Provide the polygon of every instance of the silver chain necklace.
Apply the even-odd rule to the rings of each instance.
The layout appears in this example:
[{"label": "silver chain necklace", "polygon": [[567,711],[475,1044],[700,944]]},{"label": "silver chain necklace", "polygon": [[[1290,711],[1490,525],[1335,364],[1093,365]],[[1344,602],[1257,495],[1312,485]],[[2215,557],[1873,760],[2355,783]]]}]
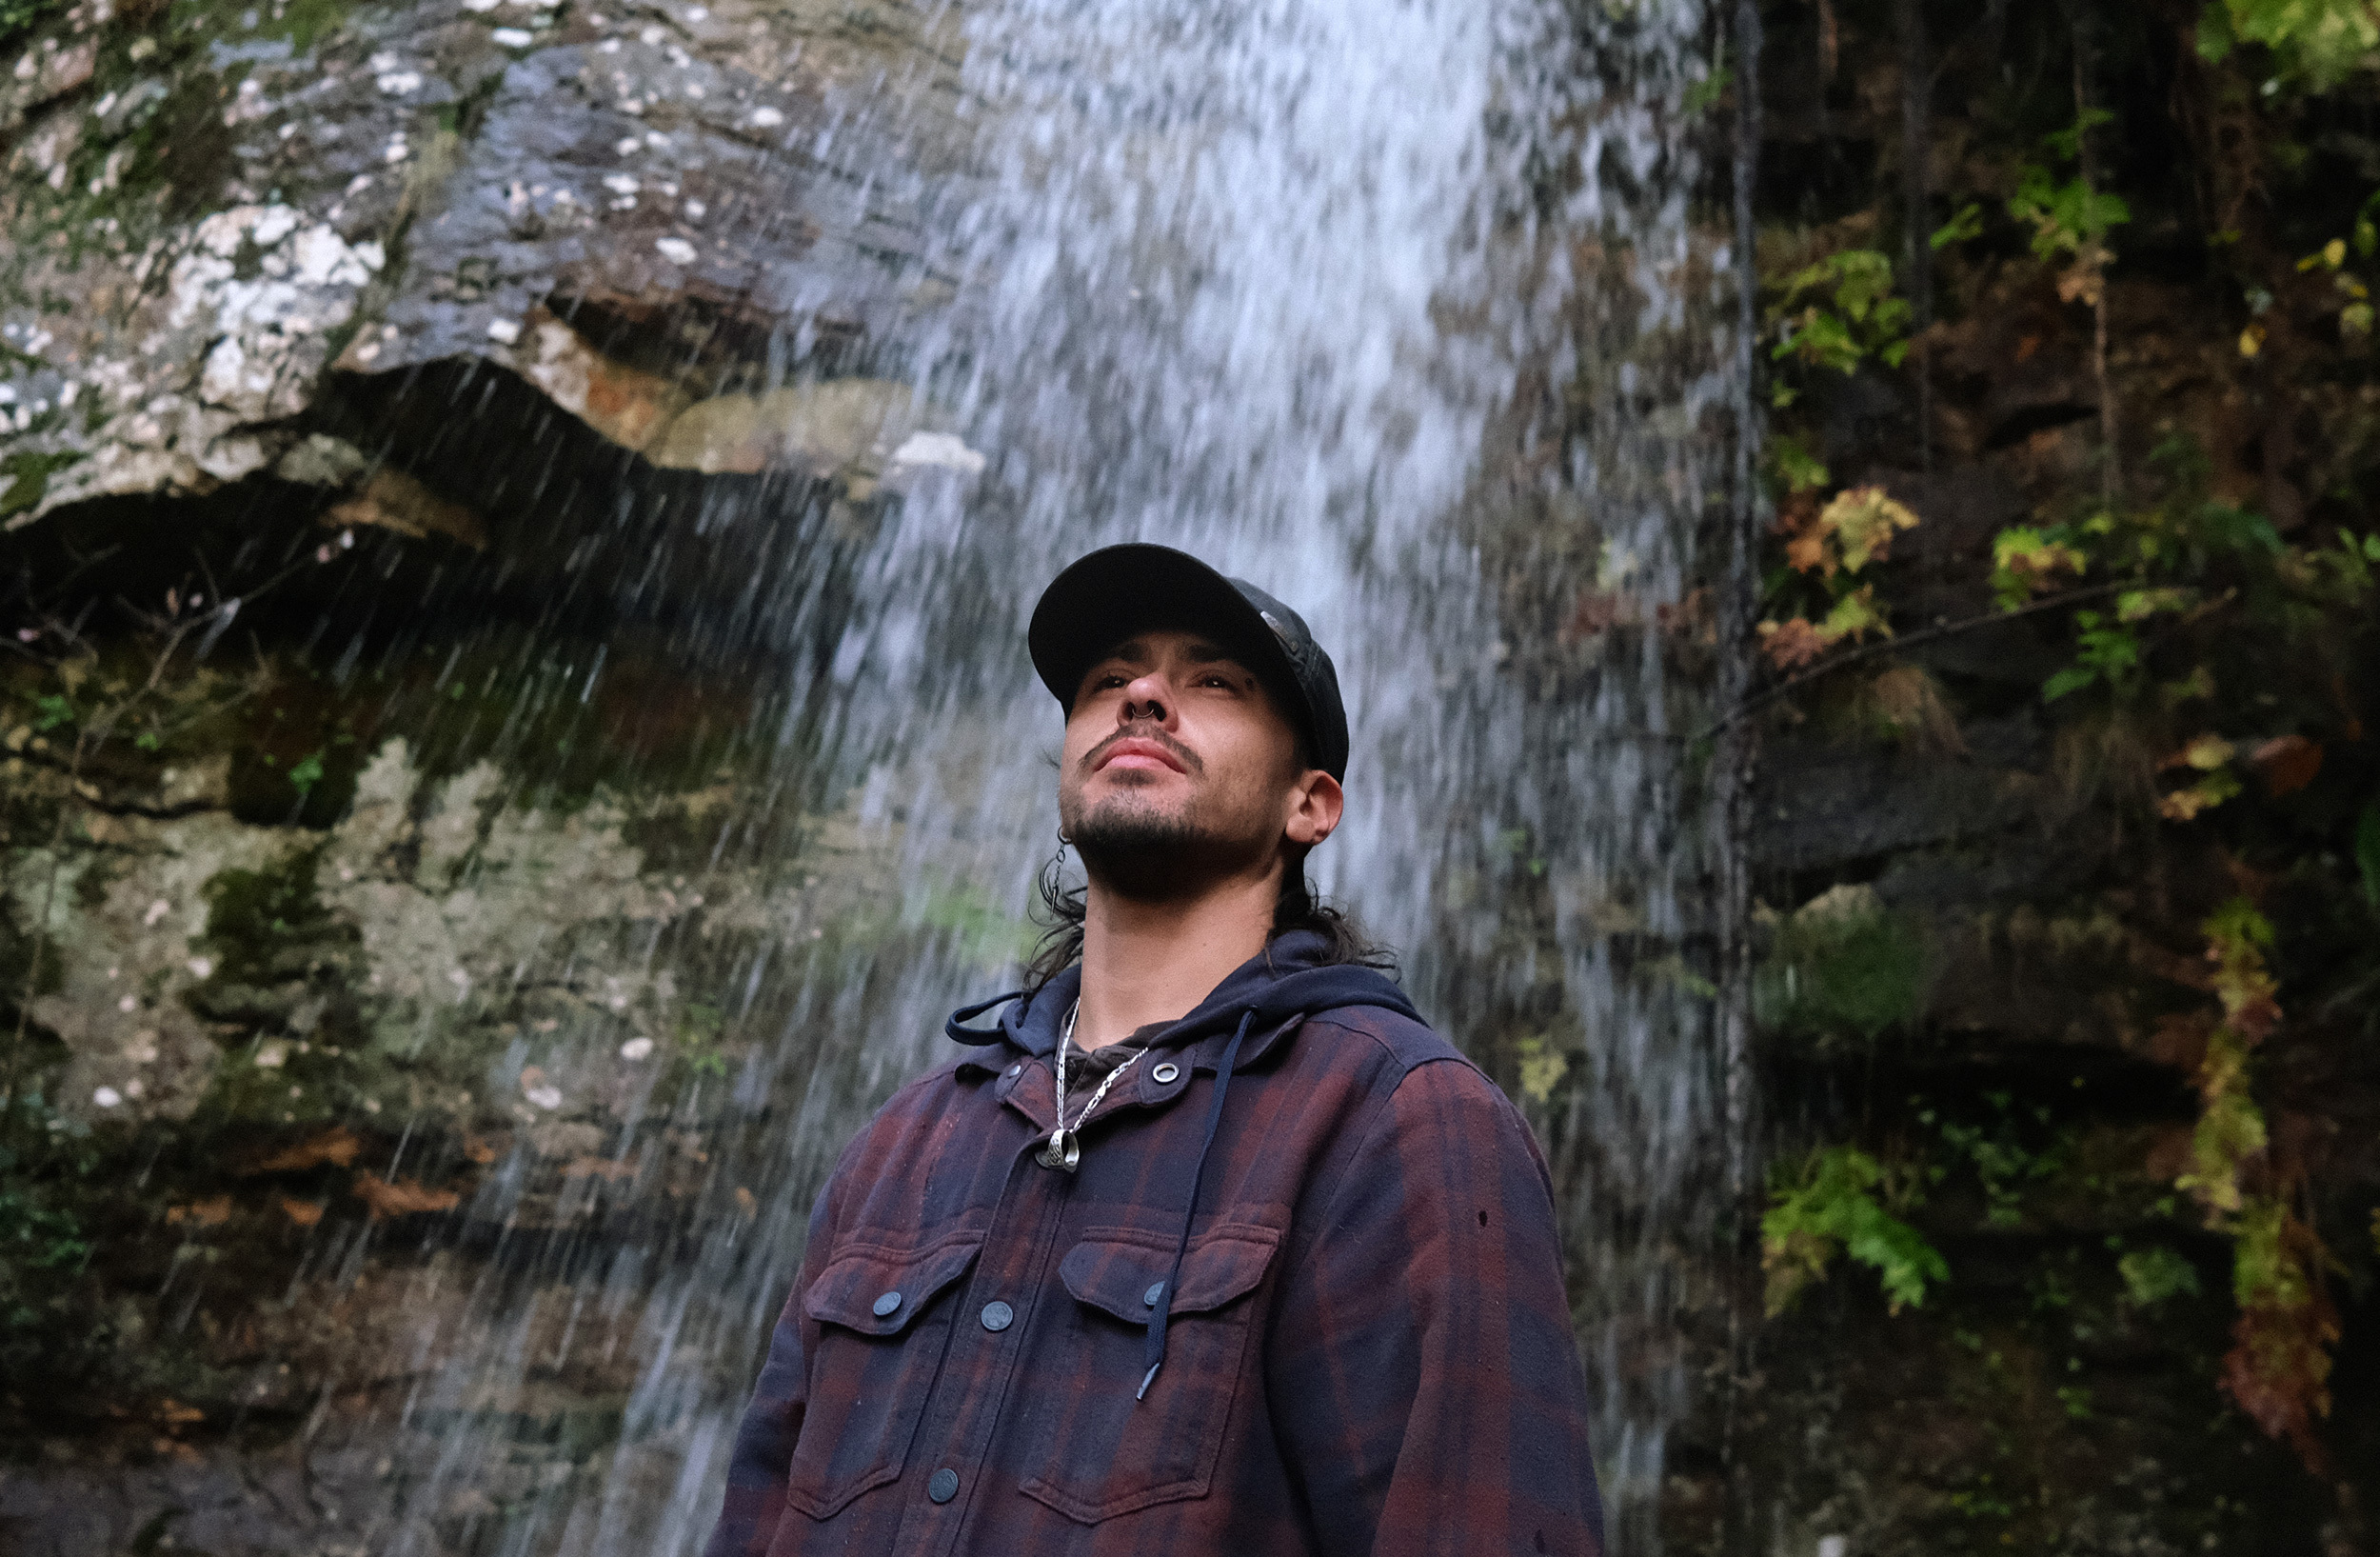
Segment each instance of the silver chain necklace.
[{"label": "silver chain necklace", "polygon": [[1067,1051],[1071,1045],[1081,1004],[1078,998],[1065,1020],[1057,1049],[1054,1070],[1057,1124],[1036,1160],[1043,1167],[1076,1172],[1081,1158],[1080,1130],[1115,1083],[1145,1053],[1145,1048],[1139,1049],[1113,1069],[1100,1084],[1076,1118],[1072,1128],[1065,1123],[1067,1088]]}]

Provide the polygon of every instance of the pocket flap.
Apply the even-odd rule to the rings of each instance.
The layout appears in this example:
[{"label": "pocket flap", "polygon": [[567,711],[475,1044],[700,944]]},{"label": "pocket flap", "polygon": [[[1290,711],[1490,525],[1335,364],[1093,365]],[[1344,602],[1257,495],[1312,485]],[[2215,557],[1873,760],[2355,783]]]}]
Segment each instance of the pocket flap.
[{"label": "pocket flap", "polygon": [[[1168,1277],[1177,1238],[1132,1228],[1090,1228],[1061,1261],[1061,1275],[1073,1297],[1136,1326],[1146,1326],[1155,1307],[1154,1289]],[[1173,1316],[1217,1309],[1251,1292],[1260,1283],[1279,1240],[1279,1229],[1246,1223],[1215,1227],[1192,1239],[1182,1260],[1179,1289],[1168,1310]]]},{"label": "pocket flap", "polygon": [[803,1310],[810,1318],[867,1336],[896,1335],[965,1272],[981,1247],[980,1234],[946,1240],[921,1250],[897,1251],[871,1246],[853,1247],[834,1257],[803,1296]]}]

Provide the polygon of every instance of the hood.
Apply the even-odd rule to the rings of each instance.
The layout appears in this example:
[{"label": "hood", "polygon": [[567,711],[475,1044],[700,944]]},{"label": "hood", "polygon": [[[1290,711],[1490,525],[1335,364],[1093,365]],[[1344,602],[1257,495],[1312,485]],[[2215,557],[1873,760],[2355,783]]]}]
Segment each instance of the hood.
[{"label": "hood", "polygon": [[[1233,1031],[1247,1015],[1255,1031],[1269,1031],[1295,1017],[1349,1007],[1379,1008],[1420,1021],[1419,1015],[1397,981],[1378,969],[1356,965],[1321,963],[1329,945],[1323,936],[1308,931],[1294,931],[1272,940],[1261,953],[1237,968],[1196,1008],[1153,1040],[1152,1048],[1178,1048]],[[1064,1020],[1079,995],[1080,966],[1063,970],[1037,991],[1015,991],[955,1011],[944,1030],[954,1041],[972,1046],[1003,1045],[1033,1056],[1052,1054]],[[1005,1005],[994,1027],[975,1028],[964,1025],[989,1009]]]}]

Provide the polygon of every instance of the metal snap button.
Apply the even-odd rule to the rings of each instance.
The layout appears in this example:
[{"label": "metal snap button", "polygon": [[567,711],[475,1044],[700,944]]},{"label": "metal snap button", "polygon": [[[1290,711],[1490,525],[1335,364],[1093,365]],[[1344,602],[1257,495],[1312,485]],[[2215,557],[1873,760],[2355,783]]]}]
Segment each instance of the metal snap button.
[{"label": "metal snap button", "polygon": [[981,1322],[983,1327],[989,1331],[998,1332],[1009,1327],[1015,1318],[1012,1307],[1002,1301],[993,1301],[984,1307],[981,1314]]},{"label": "metal snap button", "polygon": [[1180,1072],[1178,1066],[1171,1062],[1166,1062],[1156,1067],[1152,1073],[1153,1079],[1160,1085],[1170,1084],[1178,1078]]},{"label": "metal snap button", "polygon": [[927,1487],[928,1497],[936,1504],[947,1504],[957,1495],[960,1480],[958,1473],[953,1469],[945,1467],[936,1471],[929,1480]]},{"label": "metal snap button", "polygon": [[873,1305],[873,1312],[880,1317],[889,1317],[901,1307],[902,1301],[902,1295],[898,1289],[885,1291],[876,1299]]},{"label": "metal snap button", "polygon": [[1159,1304],[1164,1293],[1165,1285],[1162,1281],[1149,1287],[1144,1295],[1144,1306],[1153,1308]]},{"label": "metal snap button", "polygon": [[1021,1073],[1022,1067],[1021,1062],[1010,1065],[1006,1071],[1006,1075],[1013,1078]]}]

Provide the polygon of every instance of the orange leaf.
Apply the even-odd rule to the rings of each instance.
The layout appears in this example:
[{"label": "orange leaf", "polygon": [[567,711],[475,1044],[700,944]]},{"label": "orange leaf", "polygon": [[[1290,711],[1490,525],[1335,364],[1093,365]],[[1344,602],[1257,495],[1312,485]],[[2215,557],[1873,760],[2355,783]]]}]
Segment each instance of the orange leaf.
[{"label": "orange leaf", "polygon": [[459,1202],[459,1193],[453,1189],[434,1190],[426,1188],[416,1180],[389,1183],[369,1172],[356,1174],[351,1192],[366,1202],[373,1221],[406,1215],[452,1209]]},{"label": "orange leaf", "polygon": [[325,1211],[325,1206],[320,1203],[306,1202],[283,1196],[278,1203],[281,1209],[297,1227],[310,1228],[319,1223]]},{"label": "orange leaf", "polygon": [[1787,543],[1785,553],[1788,564],[1796,570],[1806,572],[1817,570],[1830,578],[1835,568],[1826,547],[1824,533],[1813,529],[1795,536]]},{"label": "orange leaf", "polygon": [[257,1163],[246,1171],[254,1174],[302,1171],[327,1164],[341,1168],[350,1167],[360,1152],[362,1143],[354,1133],[344,1127],[336,1127]]}]

